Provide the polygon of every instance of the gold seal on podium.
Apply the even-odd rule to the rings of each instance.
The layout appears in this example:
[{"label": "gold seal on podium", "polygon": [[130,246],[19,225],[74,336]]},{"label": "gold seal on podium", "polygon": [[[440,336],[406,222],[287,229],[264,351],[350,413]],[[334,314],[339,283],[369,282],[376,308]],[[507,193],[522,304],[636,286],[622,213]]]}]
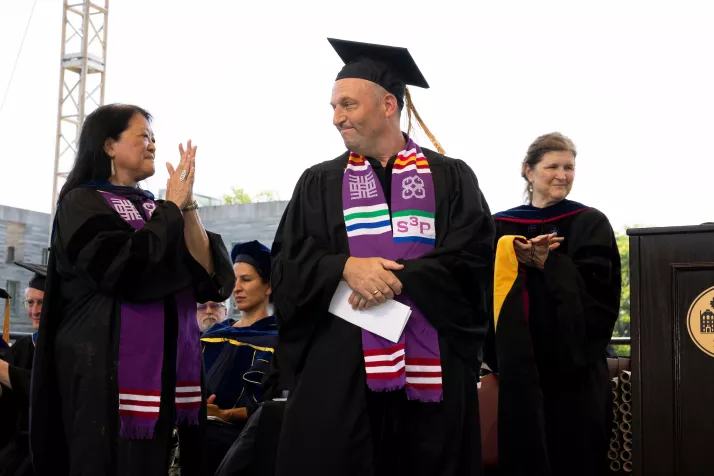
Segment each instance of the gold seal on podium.
[{"label": "gold seal on podium", "polygon": [[687,317],[687,324],[689,335],[698,347],[709,356],[714,357],[714,287],[711,287],[699,295],[690,306]]}]

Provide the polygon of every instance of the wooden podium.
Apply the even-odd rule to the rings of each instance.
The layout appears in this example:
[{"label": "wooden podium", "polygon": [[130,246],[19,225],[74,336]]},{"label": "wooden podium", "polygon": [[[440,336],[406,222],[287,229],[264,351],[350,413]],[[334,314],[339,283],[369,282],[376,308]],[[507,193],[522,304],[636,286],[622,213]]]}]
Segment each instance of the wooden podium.
[{"label": "wooden podium", "polygon": [[627,230],[630,237],[632,366],[633,373],[633,474],[639,476],[689,476],[714,475],[714,354],[714,224],[697,226]]}]

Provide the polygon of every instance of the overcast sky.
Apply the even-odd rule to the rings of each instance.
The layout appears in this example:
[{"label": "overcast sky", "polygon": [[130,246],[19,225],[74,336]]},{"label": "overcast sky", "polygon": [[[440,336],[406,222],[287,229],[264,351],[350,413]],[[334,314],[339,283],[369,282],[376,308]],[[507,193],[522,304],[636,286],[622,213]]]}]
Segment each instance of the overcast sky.
[{"label": "overcast sky", "polygon": [[[158,143],[157,173],[146,185],[155,192],[166,183],[165,161],[178,161],[177,144],[190,138],[198,145],[196,192],[219,197],[235,185],[253,194],[268,189],[287,200],[300,173],[312,164],[336,157],[345,150],[339,135],[331,124],[330,89],[342,63],[326,41],[327,36],[408,47],[431,86],[430,90],[412,89],[416,107],[450,156],[464,159],[475,171],[493,212],[522,204],[521,159],[535,136],[556,130],[572,137],[579,150],[572,198],[603,210],[617,230],[631,224],[680,225],[714,221],[714,15],[705,2],[613,1],[369,1],[351,2],[110,0],[106,102],[136,103],[155,115],[154,128]],[[48,212],[50,208],[56,126],[62,10],[62,0],[38,0],[0,120],[3,153],[0,162],[0,204]],[[0,0],[0,95],[4,95],[34,0]],[[430,148],[423,132],[415,140]]]}]

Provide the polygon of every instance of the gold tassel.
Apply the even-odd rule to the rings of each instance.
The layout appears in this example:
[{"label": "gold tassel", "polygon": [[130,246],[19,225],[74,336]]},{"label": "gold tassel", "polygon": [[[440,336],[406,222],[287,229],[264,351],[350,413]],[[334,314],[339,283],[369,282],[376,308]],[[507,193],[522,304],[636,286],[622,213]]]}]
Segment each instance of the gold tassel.
[{"label": "gold tassel", "polygon": [[412,121],[412,114],[413,114],[420,127],[426,134],[439,153],[444,154],[444,149],[426,125],[420,116],[415,107],[412,100],[409,89],[405,87],[405,98],[407,111],[408,123],[407,134],[411,137],[413,128]]},{"label": "gold tassel", "polygon": [[8,345],[10,342],[10,298],[7,298],[5,306],[5,312],[3,328],[3,339]]}]

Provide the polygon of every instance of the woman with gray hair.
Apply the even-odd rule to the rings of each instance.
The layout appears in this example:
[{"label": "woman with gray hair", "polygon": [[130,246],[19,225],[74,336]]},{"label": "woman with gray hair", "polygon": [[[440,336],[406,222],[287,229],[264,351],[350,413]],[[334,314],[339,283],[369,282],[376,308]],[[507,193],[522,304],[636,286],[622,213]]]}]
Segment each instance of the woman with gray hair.
[{"label": "woman with gray hair", "polygon": [[596,209],[567,199],[574,182],[576,149],[572,141],[558,132],[537,137],[529,149],[520,169],[526,184],[527,204],[494,215],[497,247],[495,265],[492,326],[485,350],[485,362],[499,377],[499,475],[599,476],[607,470],[607,453],[611,414],[609,374],[605,354],[618,315],[621,283],[619,251],[607,216]]}]

